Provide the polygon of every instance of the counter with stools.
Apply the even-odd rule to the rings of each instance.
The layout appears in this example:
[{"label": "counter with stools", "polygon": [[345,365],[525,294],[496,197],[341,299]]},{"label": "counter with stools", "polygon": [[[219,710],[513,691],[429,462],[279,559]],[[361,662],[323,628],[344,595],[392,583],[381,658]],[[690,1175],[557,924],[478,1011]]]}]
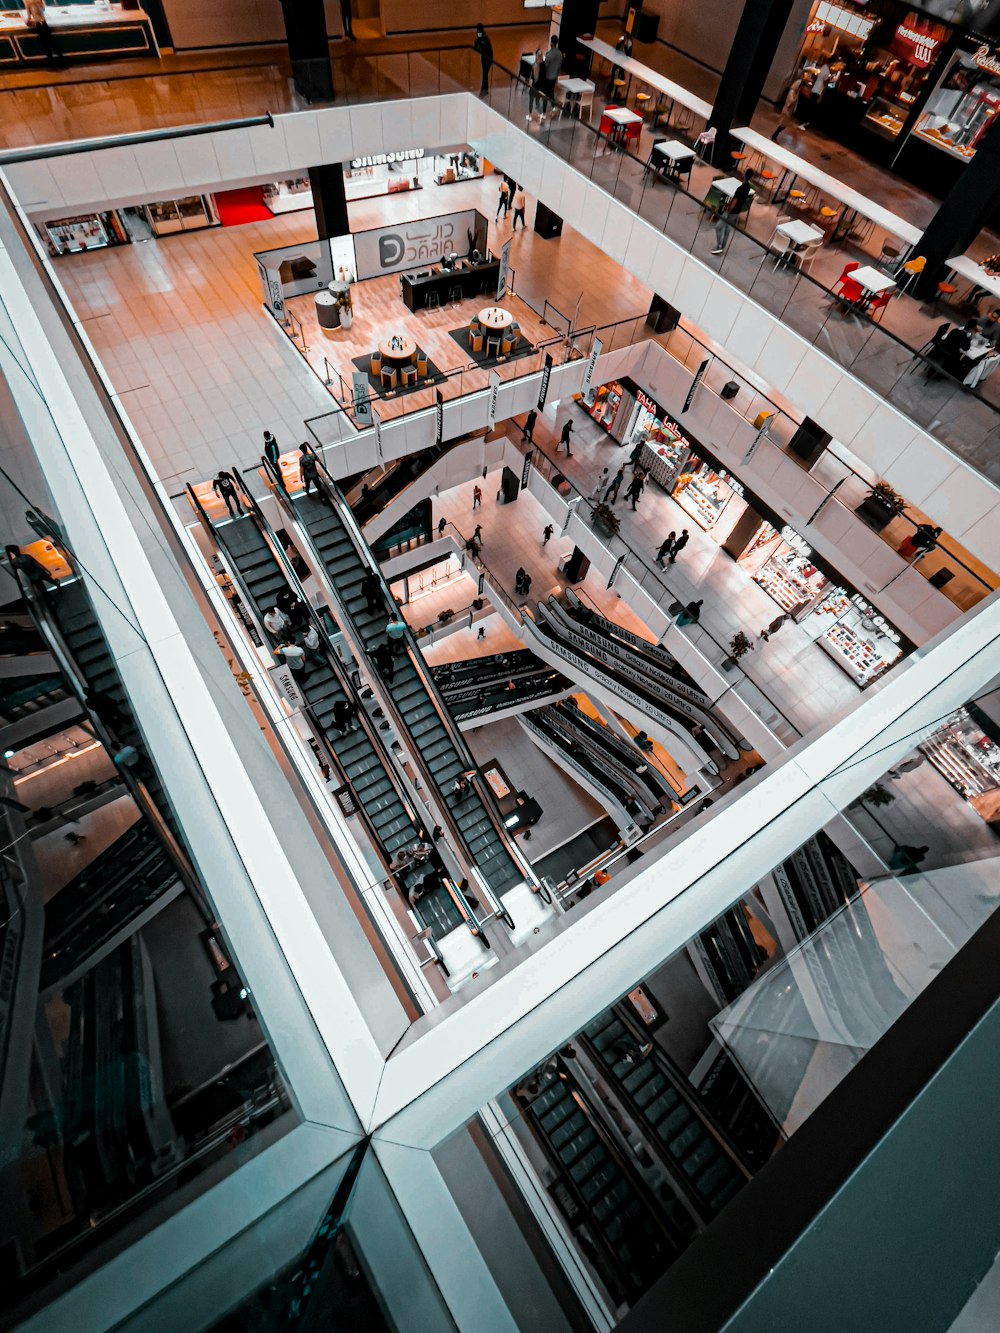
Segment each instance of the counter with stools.
[{"label": "counter with stools", "polygon": [[470,297],[488,291],[496,292],[499,275],[499,261],[492,258],[476,265],[465,259],[459,261],[454,269],[449,270],[438,267],[416,273],[404,273],[401,278],[401,293],[404,303],[409,310],[416,311]]}]

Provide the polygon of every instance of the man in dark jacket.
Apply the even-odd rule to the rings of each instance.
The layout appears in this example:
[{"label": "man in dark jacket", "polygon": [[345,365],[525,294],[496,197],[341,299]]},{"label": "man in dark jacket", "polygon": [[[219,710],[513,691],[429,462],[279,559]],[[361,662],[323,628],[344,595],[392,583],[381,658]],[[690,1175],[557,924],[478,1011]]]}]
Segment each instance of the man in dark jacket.
[{"label": "man in dark jacket", "polygon": [[489,73],[494,59],[492,44],[481,23],[476,26],[476,36],[474,42],[474,49],[480,54],[482,76],[480,96],[486,96],[489,90]]}]

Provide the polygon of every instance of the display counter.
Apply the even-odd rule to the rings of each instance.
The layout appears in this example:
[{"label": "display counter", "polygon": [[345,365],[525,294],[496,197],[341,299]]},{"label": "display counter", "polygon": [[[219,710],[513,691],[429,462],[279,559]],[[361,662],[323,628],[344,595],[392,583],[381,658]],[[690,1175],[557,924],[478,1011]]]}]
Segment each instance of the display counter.
[{"label": "display counter", "polygon": [[438,299],[431,304],[442,306],[449,302],[453,288],[460,287],[463,298],[486,292],[495,295],[499,280],[500,265],[498,260],[492,258],[475,265],[466,260],[457,261],[455,269],[446,271],[439,266],[413,274],[403,273],[400,278],[402,298],[409,311],[418,311],[427,308],[429,298],[433,293]]},{"label": "display counter", "polygon": [[[150,19],[141,9],[126,9],[119,5],[100,8],[95,4],[48,6],[44,13],[57,50],[68,60],[106,60],[159,54]],[[41,65],[50,58],[37,31],[26,26],[24,10],[0,12],[0,68]]]},{"label": "display counter", "polygon": [[920,747],[932,763],[978,812],[985,821],[991,824],[1000,824],[1000,745],[988,734],[967,709],[962,708]]},{"label": "display counter", "polygon": [[899,660],[903,652],[898,635],[892,627],[856,594],[847,599],[841,590],[835,590],[831,597],[839,596],[848,602],[841,618],[821,635],[818,641],[833,659],[863,688],[873,682]]}]

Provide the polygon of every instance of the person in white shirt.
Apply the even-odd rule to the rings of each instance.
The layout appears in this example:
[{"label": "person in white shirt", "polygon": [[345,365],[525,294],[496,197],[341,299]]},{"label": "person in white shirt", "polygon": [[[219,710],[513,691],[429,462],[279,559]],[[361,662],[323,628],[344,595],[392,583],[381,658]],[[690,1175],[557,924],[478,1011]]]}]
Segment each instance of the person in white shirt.
[{"label": "person in white shirt", "polygon": [[310,623],[303,637],[303,647],[311,652],[317,651],[319,647],[319,636],[318,631],[315,625]]},{"label": "person in white shirt", "polygon": [[263,618],[264,625],[268,632],[276,636],[283,635],[290,626],[290,619],[275,605],[266,612]]},{"label": "person in white shirt", "polygon": [[525,229],[525,214],[526,200],[525,193],[522,186],[518,184],[515,187],[513,198],[513,214],[512,231],[516,231],[517,224],[519,218],[523,229]]},{"label": "person in white shirt", "polygon": [[304,650],[292,642],[288,642],[278,646],[275,652],[291,669],[294,674],[301,677],[306,674],[306,654]]}]

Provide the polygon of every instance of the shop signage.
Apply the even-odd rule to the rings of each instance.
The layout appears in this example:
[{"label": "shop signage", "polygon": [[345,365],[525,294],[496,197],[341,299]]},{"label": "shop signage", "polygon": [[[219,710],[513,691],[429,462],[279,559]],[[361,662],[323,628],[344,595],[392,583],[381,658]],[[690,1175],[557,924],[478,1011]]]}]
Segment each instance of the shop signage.
[{"label": "shop signage", "polygon": [[283,663],[267,669],[279,694],[290,704],[293,709],[300,709],[304,704],[304,699],[295,680],[290,667]]},{"label": "shop signage", "polygon": [[356,158],[350,161],[350,169],[357,170],[374,166],[423,159],[425,152],[425,148],[412,148],[383,154],[369,155]]},{"label": "shop signage", "polygon": [[860,610],[863,616],[871,621],[877,630],[895,644],[900,645],[900,635],[859,593],[853,593],[850,598],[851,603]]},{"label": "shop signage", "polygon": [[492,430],[495,425],[499,390],[501,383],[501,379],[497,370],[490,370],[490,383],[488,403],[487,429]]},{"label": "shop signage", "polygon": [[377,457],[378,463],[380,467],[384,466],[384,460],[382,443],[381,428],[382,423],[377,412],[370,408],[374,426]]},{"label": "shop signage", "polygon": [[414,220],[358,233],[354,235],[357,274],[359,279],[366,279],[437,262],[452,254],[465,255],[477,246],[482,229],[482,216],[471,209],[424,220]]},{"label": "shop signage", "polygon": [[520,483],[521,489],[527,488],[533,454],[529,452],[524,458],[522,466],[522,470]]},{"label": "shop signage", "polygon": [[892,43],[892,49],[914,64],[929,67],[934,61],[940,42],[939,38],[928,33],[921,32],[912,26],[909,18],[897,26]]},{"label": "shop signage", "polygon": [[284,317],[283,290],[280,274],[277,270],[265,269],[267,284],[272,312],[279,317]]},{"label": "shop signage", "polygon": [[603,344],[598,338],[594,337],[591,350],[583,380],[583,386],[588,404],[592,404],[595,393],[595,388],[593,381],[597,362],[603,351]]},{"label": "shop signage", "polygon": [[510,252],[512,244],[512,238],[508,238],[502,246],[500,252],[497,285],[497,301],[501,300],[506,295]]},{"label": "shop signage", "polygon": [[436,434],[436,442],[439,446],[443,440],[443,395],[440,389],[436,390],[435,412]]},{"label": "shop signage", "polygon": [[358,814],[359,808],[352,791],[348,786],[342,786],[334,791],[333,795],[339,806],[343,815],[348,817]]},{"label": "shop signage", "polygon": [[743,464],[747,464],[751,461],[767,431],[768,425],[776,413],[767,413],[741,461]]},{"label": "shop signage", "polygon": [[812,556],[812,551],[807,542],[793,529],[786,525],[781,528],[780,535],[782,539],[785,543],[799,554],[807,558]]},{"label": "shop signage", "polygon": [[546,353],[544,366],[541,379],[539,395],[537,403],[537,410],[540,412],[544,410],[551,374],[553,362],[552,357],[550,353]]},{"label": "shop signage", "polygon": [[648,410],[658,417],[661,415],[661,410],[658,404],[640,389],[636,388],[635,392],[637,401]]},{"label": "shop signage", "polygon": [[989,73],[1000,75],[1000,60],[997,53],[997,48],[984,43],[977,48],[973,55],[973,61],[980,68]]},{"label": "shop signage", "polygon": [[356,421],[359,427],[366,427],[372,425],[371,393],[369,377],[365,372],[354,372],[352,376],[353,400]]},{"label": "shop signage", "polygon": [[576,496],[568,502],[566,512],[564,524],[560,531],[560,536],[564,535],[567,531],[570,525],[571,520],[582,500],[582,496]]},{"label": "shop signage", "polygon": [[479,574],[478,580],[477,595],[482,596],[485,589],[485,574],[481,571]]},{"label": "shop signage", "polygon": [[624,562],[625,557],[624,553],[618,557],[611,573],[607,584],[607,588],[610,589],[613,585],[618,572]]},{"label": "shop signage", "polygon": [[710,359],[706,358],[701,363],[694,377],[681,410],[681,414],[687,413],[693,401],[696,390],[710,363]]}]

